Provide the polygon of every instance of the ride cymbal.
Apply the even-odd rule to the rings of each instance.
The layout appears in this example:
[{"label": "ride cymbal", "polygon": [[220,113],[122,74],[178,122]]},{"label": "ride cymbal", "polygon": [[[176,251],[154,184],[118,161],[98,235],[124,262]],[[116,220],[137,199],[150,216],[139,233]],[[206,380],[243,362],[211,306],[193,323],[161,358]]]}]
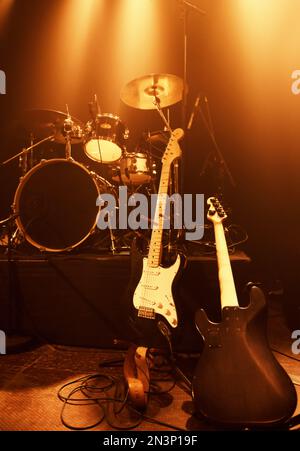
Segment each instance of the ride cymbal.
[{"label": "ride cymbal", "polygon": [[181,101],[183,97],[183,92],[184,84],[182,79],[176,75],[166,74],[149,74],[131,81],[122,89],[121,96],[122,101],[129,106],[143,110],[152,110],[156,109],[155,102],[158,102],[161,108],[165,108],[173,105]]}]

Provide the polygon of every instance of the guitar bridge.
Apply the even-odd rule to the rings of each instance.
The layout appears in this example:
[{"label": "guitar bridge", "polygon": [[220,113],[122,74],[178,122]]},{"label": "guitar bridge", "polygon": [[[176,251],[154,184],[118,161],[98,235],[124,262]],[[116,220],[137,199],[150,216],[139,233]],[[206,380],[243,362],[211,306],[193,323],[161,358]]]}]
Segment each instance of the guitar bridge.
[{"label": "guitar bridge", "polygon": [[147,318],[145,319],[150,319],[154,320],[155,318],[155,310],[150,308],[144,307],[140,307],[138,311],[138,317]]}]

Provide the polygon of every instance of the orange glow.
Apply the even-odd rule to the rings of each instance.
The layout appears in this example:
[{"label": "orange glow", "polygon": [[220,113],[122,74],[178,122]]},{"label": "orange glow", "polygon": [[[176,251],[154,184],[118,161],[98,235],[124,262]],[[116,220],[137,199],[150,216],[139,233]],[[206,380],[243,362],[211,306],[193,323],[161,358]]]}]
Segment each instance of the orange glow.
[{"label": "orange glow", "polygon": [[[286,0],[234,0],[231,6],[233,14],[239,44],[242,50],[241,55],[243,55],[247,61],[252,61],[256,67],[270,63],[270,58],[275,58],[280,50],[280,46],[275,52],[271,51],[276,40],[276,45],[282,46],[284,41],[284,37],[281,32],[285,30],[286,14],[288,7]],[[283,40],[278,42],[278,38]]]},{"label": "orange glow", "polygon": [[162,29],[159,18],[160,4],[155,0],[122,0],[118,12],[115,47],[116,51],[116,67],[118,67],[118,71],[123,77],[122,83],[135,78],[146,73],[155,71],[153,65],[153,61],[159,60],[159,49],[161,46],[161,31]]},{"label": "orange glow", "polygon": [[[63,62],[68,70],[72,71],[73,76],[76,70],[76,76],[80,77],[79,70],[86,48],[87,41],[92,21],[94,19],[96,8],[105,1],[99,0],[68,0],[67,2],[63,2],[63,9],[60,13],[59,21],[56,26],[55,32],[57,39],[53,46],[57,48],[61,47],[66,57]],[[98,9],[97,10],[97,14],[99,14]]]},{"label": "orange glow", "polygon": [[[103,16],[102,11],[102,7],[106,4],[107,0],[62,0],[58,5],[49,15],[40,40],[39,45],[40,55],[45,55],[44,59],[36,59],[35,63],[36,65],[35,70],[38,71],[41,77],[49,80],[48,85],[41,88],[45,97],[50,104],[59,109],[64,109],[66,104],[72,100],[68,93],[72,92],[74,98],[80,88],[82,80],[82,75],[86,67],[85,60],[89,47],[89,42],[90,34],[94,21],[101,21]],[[33,98],[37,103],[41,93],[37,91],[33,94]]]},{"label": "orange glow", "polygon": [[2,28],[3,28],[8,17],[12,7],[14,3],[14,0],[1,0],[0,5],[0,33],[2,32]]},{"label": "orange glow", "polygon": [[[299,27],[297,26],[300,13],[300,2],[297,0],[232,0],[228,10],[233,19],[236,30],[236,37],[245,60],[253,62],[253,68],[270,67],[270,62],[278,64],[277,70],[282,68],[279,66],[293,56],[299,55]],[[290,35],[292,30],[295,36]],[[277,60],[280,56],[281,60]]]},{"label": "orange glow", "polygon": [[[298,25],[300,10],[300,2],[296,0],[228,0],[226,7],[229,22],[232,45],[231,51],[238,56],[233,60],[235,64],[232,68],[233,78],[241,94],[240,98],[247,121],[247,130],[249,134],[249,140],[253,139],[253,145],[261,146],[267,135],[275,136],[274,124],[289,116],[290,112],[289,98],[294,99],[292,89],[292,73],[300,67],[300,29]],[[260,159],[266,164],[270,164],[270,154],[265,151],[260,155]],[[256,129],[256,136],[250,136],[251,129]],[[265,147],[271,149],[270,145]]]}]

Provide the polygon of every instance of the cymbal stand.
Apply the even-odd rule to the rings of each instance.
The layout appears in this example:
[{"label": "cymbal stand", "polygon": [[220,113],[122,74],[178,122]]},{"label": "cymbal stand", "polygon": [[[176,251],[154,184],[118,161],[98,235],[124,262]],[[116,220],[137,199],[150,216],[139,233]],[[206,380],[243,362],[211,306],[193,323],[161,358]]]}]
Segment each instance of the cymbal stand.
[{"label": "cymbal stand", "polygon": [[66,105],[67,113],[68,116],[66,120],[65,118],[63,129],[65,134],[66,139],[65,154],[66,159],[71,159],[72,157],[72,152],[71,135],[73,131],[74,123],[70,115],[68,105]]},{"label": "cymbal stand", "polygon": [[3,166],[10,163],[11,162],[16,159],[28,154],[28,152],[36,148],[40,145],[45,142],[50,141],[55,138],[55,135],[51,135],[46,138],[43,139],[35,144],[34,144],[29,147],[24,149],[20,152],[7,160],[1,163],[0,165]]},{"label": "cymbal stand", "polygon": [[[113,213],[108,213],[108,225],[110,237],[111,247],[110,249],[113,254],[113,255],[117,252],[116,241],[116,237],[113,230],[111,222],[111,214]],[[114,186],[109,182],[101,176],[93,171],[90,173],[95,180],[99,183],[99,187],[102,184],[106,185],[106,187],[108,190],[108,192],[114,192]]]},{"label": "cymbal stand", "polygon": [[172,129],[170,123],[164,114],[164,113],[161,107],[161,102],[159,97],[158,96],[154,96],[154,100],[153,103],[159,114],[165,125],[165,126],[170,133],[171,135],[173,130]]}]

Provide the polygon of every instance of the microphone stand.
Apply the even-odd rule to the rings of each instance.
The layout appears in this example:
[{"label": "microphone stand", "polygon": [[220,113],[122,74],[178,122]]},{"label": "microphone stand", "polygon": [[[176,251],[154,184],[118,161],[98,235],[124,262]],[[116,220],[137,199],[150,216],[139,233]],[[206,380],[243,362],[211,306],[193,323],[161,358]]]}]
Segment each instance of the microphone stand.
[{"label": "microphone stand", "polygon": [[[204,124],[210,137],[214,147],[212,154],[214,161],[218,169],[218,189],[221,196],[224,194],[225,178],[226,175],[232,187],[236,189],[236,182],[227,164],[216,138],[209,106],[208,98],[205,96],[204,100],[207,108],[208,120],[206,119],[203,111],[200,105],[199,111]],[[203,166],[200,176],[204,175],[211,153],[210,153]]]},{"label": "microphone stand", "polygon": [[[187,107],[188,85],[188,63],[187,59],[188,53],[188,19],[190,11],[192,10],[197,13],[203,15],[207,15],[206,11],[203,10],[197,6],[190,2],[185,0],[180,0],[181,6],[183,10],[183,90],[182,113],[181,112],[182,120],[182,129],[186,134],[187,126]],[[184,181],[185,159],[186,157],[185,152],[186,148],[184,140],[182,144],[183,152],[182,165],[181,188],[182,194],[184,191]]]},{"label": "microphone stand", "polygon": [[71,135],[73,131],[74,122],[73,121],[70,115],[68,105],[66,105],[67,113],[67,119],[65,119],[64,123],[63,128],[65,135],[66,140],[65,151],[65,158],[69,161],[72,157],[72,152]]},{"label": "microphone stand", "polygon": [[[189,14],[191,10],[201,15],[206,15],[206,11],[203,10],[197,6],[190,2],[185,0],[179,0],[180,5],[182,13],[183,27],[183,93],[181,117],[182,126],[185,136],[187,131],[187,117],[188,83],[188,59],[187,61],[188,53],[188,20]],[[173,174],[174,180],[175,192],[180,193],[178,192],[184,193],[185,188],[184,185],[185,178],[184,177],[185,174],[186,160],[188,156],[186,153],[187,146],[186,145],[186,140],[183,140],[181,146],[182,150],[181,167],[181,172],[180,170],[181,177],[180,184],[179,181],[179,165],[178,160],[174,163]],[[177,241],[181,240],[183,236],[183,230],[179,230],[176,237]]]}]

